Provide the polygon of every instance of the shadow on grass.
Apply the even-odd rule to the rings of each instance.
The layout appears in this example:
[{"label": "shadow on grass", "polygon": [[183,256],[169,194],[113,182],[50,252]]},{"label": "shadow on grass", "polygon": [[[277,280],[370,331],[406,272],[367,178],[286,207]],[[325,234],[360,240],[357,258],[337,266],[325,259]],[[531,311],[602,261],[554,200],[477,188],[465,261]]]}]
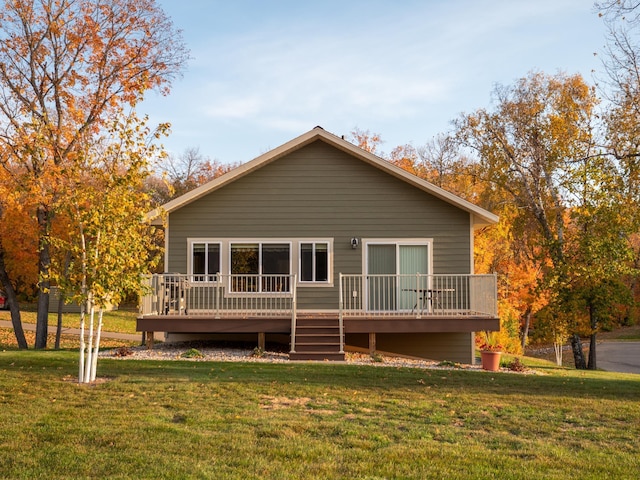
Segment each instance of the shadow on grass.
[{"label": "shadow on grass", "polygon": [[[143,384],[148,383],[151,390],[155,385],[188,382],[215,383],[249,383],[259,386],[280,384],[360,390],[400,389],[428,393],[430,389],[445,392],[478,395],[482,394],[518,396],[546,396],[603,399],[632,400],[640,398],[640,375],[593,371],[580,371],[547,367],[536,367],[537,375],[454,369],[427,369],[321,363],[284,363],[177,361],[121,360],[101,358],[98,365],[98,376],[112,378],[116,382]],[[18,372],[36,383],[38,378],[49,381],[77,375],[78,363],[78,351],[0,351],[0,370],[9,373]]]}]

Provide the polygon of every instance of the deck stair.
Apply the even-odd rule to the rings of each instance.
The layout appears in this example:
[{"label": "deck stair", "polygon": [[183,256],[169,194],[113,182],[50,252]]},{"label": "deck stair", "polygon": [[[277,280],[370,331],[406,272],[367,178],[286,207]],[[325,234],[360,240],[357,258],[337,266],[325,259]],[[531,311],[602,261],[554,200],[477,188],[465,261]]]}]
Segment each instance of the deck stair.
[{"label": "deck stair", "polygon": [[338,316],[323,316],[315,315],[313,316],[298,316],[296,324],[295,343],[295,351],[289,354],[289,360],[340,361],[344,361],[345,357],[344,352],[340,352],[340,332]]}]

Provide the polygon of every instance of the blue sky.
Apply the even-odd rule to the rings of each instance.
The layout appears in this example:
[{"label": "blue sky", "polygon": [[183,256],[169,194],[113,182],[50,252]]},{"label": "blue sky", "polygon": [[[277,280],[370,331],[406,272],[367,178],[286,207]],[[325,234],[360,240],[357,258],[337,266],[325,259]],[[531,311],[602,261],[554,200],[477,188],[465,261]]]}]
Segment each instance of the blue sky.
[{"label": "blue sky", "polygon": [[495,83],[510,84],[532,71],[580,73],[591,83],[593,70],[600,70],[600,58],[593,54],[603,50],[605,29],[590,0],[351,0],[313,2],[282,0],[158,0],[180,30],[193,57],[183,77],[174,83],[171,94],[165,98],[151,91],[139,110],[150,115],[152,123],[171,122],[172,134],[163,142],[168,152],[179,154],[189,147],[198,147],[202,154],[225,163],[243,163],[319,125],[336,135],[348,135],[355,127],[381,134],[384,141],[381,150],[389,153],[395,146],[409,143],[419,147],[439,133],[450,129],[450,121],[464,112],[489,107]]}]

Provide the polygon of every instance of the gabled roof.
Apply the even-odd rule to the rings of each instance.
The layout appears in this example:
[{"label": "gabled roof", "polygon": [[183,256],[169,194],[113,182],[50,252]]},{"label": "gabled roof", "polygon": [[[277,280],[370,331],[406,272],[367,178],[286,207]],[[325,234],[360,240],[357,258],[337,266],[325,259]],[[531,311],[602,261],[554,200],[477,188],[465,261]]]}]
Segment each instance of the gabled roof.
[{"label": "gabled roof", "polygon": [[473,214],[474,227],[478,227],[497,223],[498,216],[418,177],[402,169],[379,157],[366,151],[339,137],[326,131],[318,126],[278,147],[179,197],[148,213],[147,217],[155,224],[161,224],[163,213],[171,213],[200,198],[280,158],[306,146],[317,140],[323,141],[401,180],[469,213]]}]

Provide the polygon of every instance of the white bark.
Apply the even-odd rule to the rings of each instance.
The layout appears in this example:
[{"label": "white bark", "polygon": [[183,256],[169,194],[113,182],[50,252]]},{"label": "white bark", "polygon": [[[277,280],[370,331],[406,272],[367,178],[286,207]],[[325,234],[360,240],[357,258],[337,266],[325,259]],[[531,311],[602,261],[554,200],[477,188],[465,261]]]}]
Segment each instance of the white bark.
[{"label": "white bark", "polygon": [[98,358],[99,348],[103,318],[104,309],[101,306],[99,310],[98,321],[98,325],[95,338],[94,347],[94,351],[92,359],[90,381],[94,382],[96,378],[97,368],[97,362]]},{"label": "white bark", "polygon": [[88,337],[87,353],[85,361],[85,367],[83,383],[90,383],[91,379],[91,372],[92,358],[93,348],[94,326],[94,318],[95,308],[90,294],[89,298],[90,308],[89,332]]},{"label": "white bark", "polygon": [[556,364],[560,366],[562,365],[563,351],[563,343],[562,343],[558,341],[554,341],[554,348],[556,360]]},{"label": "white bark", "polygon": [[83,302],[81,306],[80,321],[80,346],[79,371],[78,382],[83,384],[84,374],[84,369],[85,347],[85,343],[84,339],[85,335],[85,317],[86,307]]}]

